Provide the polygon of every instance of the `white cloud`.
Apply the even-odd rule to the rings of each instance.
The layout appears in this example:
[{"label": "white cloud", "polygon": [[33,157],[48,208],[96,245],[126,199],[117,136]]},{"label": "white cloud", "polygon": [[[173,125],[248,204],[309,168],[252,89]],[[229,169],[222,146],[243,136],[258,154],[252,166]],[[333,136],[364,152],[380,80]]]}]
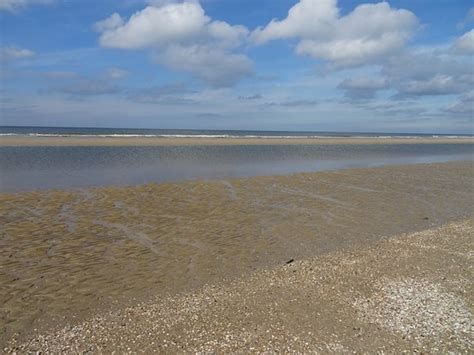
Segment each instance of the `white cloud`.
[{"label": "white cloud", "polygon": [[11,47],[8,47],[0,48],[0,60],[6,61],[7,60],[11,60],[29,58],[35,56],[35,52],[32,51],[28,49],[9,46]]},{"label": "white cloud", "polygon": [[113,13],[111,16],[101,21],[96,22],[93,27],[94,30],[98,32],[103,32],[109,30],[113,30],[117,28],[122,26],[124,23],[124,21],[121,16],[117,13]]},{"label": "white cloud", "polygon": [[392,86],[398,90],[398,96],[420,96],[443,95],[459,94],[465,92],[471,88],[474,83],[474,76],[472,72],[472,63],[462,57],[449,56],[444,53],[436,53],[436,51],[416,52],[412,51],[392,58],[385,63],[382,70],[383,75],[389,79]]},{"label": "white cloud", "polygon": [[54,0],[0,0],[0,10],[5,10],[14,12],[26,7],[26,6],[36,4],[50,4],[54,2]]},{"label": "white cloud", "polygon": [[106,47],[128,49],[138,49],[163,45],[175,42],[191,41],[195,36],[196,38],[210,20],[205,15],[203,10],[197,3],[184,3],[182,4],[171,4],[160,7],[149,6],[133,15],[127,23],[111,30],[105,31],[100,38],[100,42],[102,46]]},{"label": "white cloud", "polygon": [[300,39],[295,51],[301,55],[307,55],[330,62],[334,67],[345,67],[356,66],[374,62],[401,49],[419,26],[419,22],[416,16],[409,11],[401,9],[394,9],[386,2],[374,4],[363,4],[355,8],[352,12],[345,16],[340,16],[336,0],[301,0],[290,9],[287,18],[282,20],[272,20],[266,27],[255,29],[250,38],[259,45],[272,40],[293,38]]},{"label": "white cloud", "polygon": [[[248,35],[248,30],[243,26],[233,26],[221,21],[213,21],[207,16],[199,3],[192,1],[188,1],[181,3],[169,3],[159,7],[149,6],[131,16],[125,24],[119,14],[115,13],[107,19],[96,23],[103,33],[100,38],[101,45],[105,47],[127,49],[134,49],[153,48],[176,44],[192,44],[213,42],[213,44],[222,47],[235,47],[239,45],[242,39]],[[113,28],[103,28],[102,23],[114,23]]]},{"label": "white cloud", "polygon": [[265,28],[259,28],[253,32],[252,37],[256,43],[264,43],[273,40],[297,37],[302,38],[311,38],[319,35],[328,36],[333,32],[334,22],[338,17],[339,13],[336,0],[323,0],[319,1],[313,0],[302,0],[289,10],[287,18],[281,21],[273,19]]},{"label": "white cloud", "polygon": [[234,54],[228,53],[218,48],[213,48],[209,46],[202,46],[198,45],[184,46],[175,45],[167,47],[165,51],[158,54],[155,58],[157,62],[175,70],[183,70],[191,73],[197,77],[210,84],[217,87],[224,87],[231,86],[241,78],[252,74],[252,63],[247,57],[241,54]]},{"label": "white cloud", "polygon": [[469,31],[468,31],[455,41],[453,48],[455,52],[455,53],[462,54],[468,54],[466,55],[474,54],[474,29]]},{"label": "white cloud", "polygon": [[[131,16],[126,22],[117,14],[97,23],[95,27],[101,29],[102,34],[99,40],[102,47],[133,50],[142,49],[151,49],[157,62],[173,69],[186,71],[212,85],[217,86],[230,86],[243,77],[252,74],[252,63],[245,55],[232,53],[236,48],[240,46],[249,33],[245,26],[234,26],[222,21],[216,21],[207,16],[198,1],[188,0],[183,2],[163,1],[156,2]],[[104,23],[113,23],[113,27],[105,28]]]}]

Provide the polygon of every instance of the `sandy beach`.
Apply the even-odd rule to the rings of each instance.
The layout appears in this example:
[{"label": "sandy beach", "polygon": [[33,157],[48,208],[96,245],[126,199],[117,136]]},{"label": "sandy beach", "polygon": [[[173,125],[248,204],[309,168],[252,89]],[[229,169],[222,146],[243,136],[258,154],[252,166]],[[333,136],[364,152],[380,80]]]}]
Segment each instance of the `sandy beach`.
[{"label": "sandy beach", "polygon": [[65,137],[33,137],[11,136],[5,136],[0,138],[0,147],[43,146],[177,146],[222,145],[309,145],[318,144],[316,145],[338,144],[474,144],[474,138],[470,137],[462,138],[391,138],[299,138],[158,138],[152,137],[148,138],[140,137],[75,137],[71,136]]},{"label": "sandy beach", "polygon": [[62,326],[74,326],[88,321],[96,315],[124,309],[152,299],[167,299],[183,293],[195,292],[207,284],[219,285],[224,280],[239,280],[262,270],[272,270],[292,259],[299,261],[333,253],[367,247],[382,240],[405,233],[435,228],[450,222],[470,219],[473,215],[474,186],[472,161],[346,170],[238,179],[82,189],[36,191],[0,195],[0,215],[2,219],[0,263],[3,267],[0,276],[1,329],[0,342],[5,346],[15,339],[19,343]]},{"label": "sandy beach", "polygon": [[204,287],[196,291],[171,297],[157,298],[142,304],[95,317],[79,324],[57,329],[22,343],[11,343],[6,351],[58,353],[66,352],[173,353],[266,353],[270,352],[327,353],[366,352],[373,353],[470,353],[474,352],[473,315],[474,295],[472,270],[474,221],[470,219],[445,225],[439,228],[396,237],[371,246],[295,262],[268,270],[256,272],[246,278]]}]

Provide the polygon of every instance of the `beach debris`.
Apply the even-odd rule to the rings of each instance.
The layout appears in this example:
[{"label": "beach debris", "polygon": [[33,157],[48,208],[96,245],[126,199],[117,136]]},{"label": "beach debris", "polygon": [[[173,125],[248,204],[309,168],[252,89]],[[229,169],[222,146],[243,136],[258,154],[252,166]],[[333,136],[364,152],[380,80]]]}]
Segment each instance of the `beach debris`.
[{"label": "beach debris", "polygon": [[293,263],[294,261],[293,257],[292,259],[291,259],[285,262],[287,263],[284,264],[288,264],[286,265]]}]

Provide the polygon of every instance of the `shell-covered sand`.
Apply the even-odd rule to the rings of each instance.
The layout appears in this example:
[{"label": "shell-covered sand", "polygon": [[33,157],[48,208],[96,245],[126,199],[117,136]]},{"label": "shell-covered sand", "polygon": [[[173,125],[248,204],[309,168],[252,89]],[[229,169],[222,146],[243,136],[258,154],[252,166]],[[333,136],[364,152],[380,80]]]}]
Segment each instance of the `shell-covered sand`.
[{"label": "shell-covered sand", "polygon": [[387,240],[370,247],[326,255],[255,273],[249,277],[217,285],[209,285],[194,292],[154,300],[93,318],[34,338],[22,344],[11,344],[4,351],[58,353],[64,352],[173,353],[261,353],[265,352],[334,353],[355,352],[388,353],[416,352],[425,353],[461,353],[472,354],[474,350],[474,296],[473,251],[474,219],[449,224],[439,228]]},{"label": "shell-covered sand", "polygon": [[[219,284],[220,280],[241,278],[262,269],[270,270],[292,259],[300,259],[366,246],[394,235],[436,227],[451,221],[468,219],[473,217],[474,178],[472,162],[453,163],[389,167],[216,181],[207,181],[125,187],[113,187],[60,191],[42,191],[0,195],[0,344],[5,344],[13,337],[21,341],[46,332],[53,327],[79,324],[99,314],[126,307],[156,297],[166,299],[181,292],[191,292],[207,284]],[[417,271],[415,264],[412,275],[408,272],[401,278],[392,278],[387,284],[377,283],[379,290],[395,293],[405,283],[412,294],[423,288],[442,294],[443,290],[425,278],[413,278]],[[382,310],[364,311],[364,297],[370,299],[370,294],[362,294],[352,298],[364,319],[387,314]],[[248,328],[249,335],[257,331]]]}]

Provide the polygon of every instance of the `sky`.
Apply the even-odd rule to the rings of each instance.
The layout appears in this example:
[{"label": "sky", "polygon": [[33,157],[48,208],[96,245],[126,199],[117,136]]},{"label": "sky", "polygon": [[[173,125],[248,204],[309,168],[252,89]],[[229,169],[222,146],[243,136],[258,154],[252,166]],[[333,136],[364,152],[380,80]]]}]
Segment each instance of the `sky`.
[{"label": "sky", "polygon": [[0,0],[0,125],[43,126],[216,129],[440,133],[474,133],[474,8],[471,0],[395,0],[389,1],[317,0]]}]

